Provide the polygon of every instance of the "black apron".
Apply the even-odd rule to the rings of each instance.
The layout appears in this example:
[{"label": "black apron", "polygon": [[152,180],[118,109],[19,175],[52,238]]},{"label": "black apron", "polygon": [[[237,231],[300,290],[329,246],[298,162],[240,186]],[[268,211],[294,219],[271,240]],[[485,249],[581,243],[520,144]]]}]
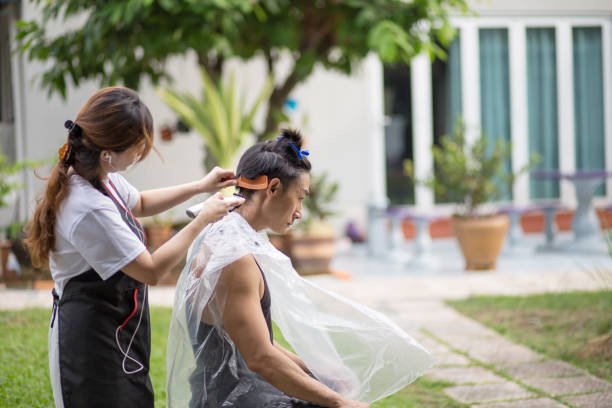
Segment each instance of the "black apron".
[{"label": "black apron", "polygon": [[[106,280],[102,280],[95,270],[91,269],[69,280],[60,299],[54,289],[54,308],[51,326],[57,321],[58,327],[60,383],[65,408],[82,407],[154,407],[154,394],[149,375],[150,345],[150,323],[148,299],[146,285],[119,271]],[[97,189],[113,200],[123,219],[144,244],[144,230],[130,212],[126,203],[117,193],[120,202],[100,184]]]}]

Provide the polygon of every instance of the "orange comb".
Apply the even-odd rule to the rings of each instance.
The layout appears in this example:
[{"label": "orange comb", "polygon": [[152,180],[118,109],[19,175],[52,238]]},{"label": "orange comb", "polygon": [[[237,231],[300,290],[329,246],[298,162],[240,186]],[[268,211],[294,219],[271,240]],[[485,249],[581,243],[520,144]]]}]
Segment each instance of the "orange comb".
[{"label": "orange comb", "polygon": [[266,189],[268,185],[268,177],[265,175],[258,176],[253,179],[248,179],[241,175],[237,178],[237,186],[245,188],[255,190],[259,190]]}]

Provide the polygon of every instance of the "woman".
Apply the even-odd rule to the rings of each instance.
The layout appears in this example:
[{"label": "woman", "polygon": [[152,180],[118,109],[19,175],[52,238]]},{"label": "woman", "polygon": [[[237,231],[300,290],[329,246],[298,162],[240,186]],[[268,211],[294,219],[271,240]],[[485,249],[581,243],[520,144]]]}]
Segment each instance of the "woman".
[{"label": "woman", "polygon": [[[178,282],[168,344],[168,406],[200,408],[226,407],[230,408],[333,407],[368,407],[366,403],[357,400],[373,401],[397,390],[416,378],[432,363],[431,355],[385,317],[373,311],[320,289],[298,276],[291,266],[289,259],[273,247],[262,230],[268,229],[281,234],[302,216],[302,200],[309,194],[309,172],[311,168],[299,132],[283,131],[277,140],[258,143],[247,150],[241,158],[237,170],[240,194],[246,198],[245,203],[222,220],[206,228],[190,248],[187,264]],[[300,357],[275,343],[272,328],[272,317]]]},{"label": "woman", "polygon": [[84,104],[74,121],[67,121],[68,141],[59,151],[59,161],[53,170],[29,224],[27,242],[35,266],[49,268],[55,282],[53,311],[49,334],[49,352],[50,374],[56,407],[153,407],[154,395],[149,375],[150,333],[147,284],[154,284],[181,260],[192,241],[206,225],[220,219],[228,213],[229,206],[219,194],[208,198],[203,209],[193,221],[153,253],[147,252],[144,232],[136,217],[153,215],[164,211],[196,194],[215,191],[236,184],[233,172],[216,168],[200,181],[163,189],[139,192],[117,173],[126,170],[146,157],[153,145],[153,120],[148,109],[133,90],[120,87],[110,87],[99,90]]}]

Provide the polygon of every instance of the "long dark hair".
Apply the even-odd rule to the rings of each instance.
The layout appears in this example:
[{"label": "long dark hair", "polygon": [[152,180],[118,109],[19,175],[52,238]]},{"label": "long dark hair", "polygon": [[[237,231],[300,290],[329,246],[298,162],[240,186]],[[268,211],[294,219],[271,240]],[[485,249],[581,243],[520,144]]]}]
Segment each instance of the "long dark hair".
[{"label": "long dark hair", "polygon": [[[280,137],[275,140],[270,140],[258,143],[250,147],[242,156],[239,161],[236,174],[238,176],[243,176],[248,179],[252,179],[258,176],[264,175],[268,176],[269,181],[273,178],[278,178],[284,186],[290,185],[303,172],[310,172],[311,168],[311,164],[305,155],[301,153],[303,142],[303,138],[298,130],[284,129],[280,133]],[[247,189],[240,187],[239,191],[241,195],[248,199],[254,190]]]},{"label": "long dark hair", "polygon": [[38,198],[33,218],[26,226],[27,237],[24,241],[29,250],[34,267],[48,268],[49,252],[55,247],[55,229],[57,213],[68,192],[70,168],[95,186],[98,182],[97,177],[99,166],[100,151],[107,150],[121,152],[140,143],[145,143],[141,161],[147,156],[153,145],[153,120],[149,110],[135,91],[122,87],[106,87],[93,94],[79,111],[74,122],[67,121],[65,126],[69,129],[67,147],[63,157],[52,170],[44,191]]}]

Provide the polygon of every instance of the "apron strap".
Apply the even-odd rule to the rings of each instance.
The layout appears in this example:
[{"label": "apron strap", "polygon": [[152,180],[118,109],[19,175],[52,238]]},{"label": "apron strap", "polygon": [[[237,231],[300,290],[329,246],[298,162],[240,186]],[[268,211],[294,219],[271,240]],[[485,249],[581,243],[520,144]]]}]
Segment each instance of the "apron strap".
[{"label": "apron strap", "polygon": [[52,319],[51,321],[50,328],[53,328],[57,312],[59,301],[59,297],[55,289],[55,287],[52,291],[53,303]]}]

